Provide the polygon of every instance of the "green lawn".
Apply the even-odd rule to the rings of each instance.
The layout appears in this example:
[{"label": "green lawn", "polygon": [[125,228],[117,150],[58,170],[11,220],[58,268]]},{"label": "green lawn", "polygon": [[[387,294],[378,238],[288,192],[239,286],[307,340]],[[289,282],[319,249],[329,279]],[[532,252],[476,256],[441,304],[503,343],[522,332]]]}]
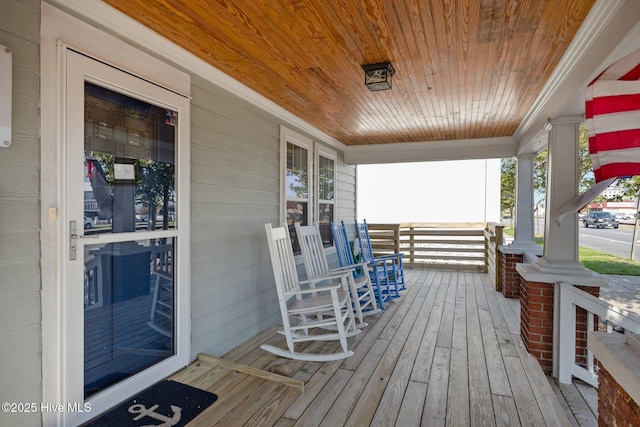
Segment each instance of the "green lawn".
[{"label": "green lawn", "polygon": [[[632,276],[640,276],[640,263],[624,258],[613,255],[600,251],[583,247],[579,247],[579,260],[587,268],[595,272],[603,274],[627,275]],[[538,235],[535,240],[539,245],[543,244],[544,238]],[[505,233],[513,235],[513,228],[505,228]]]},{"label": "green lawn", "polygon": [[579,247],[579,261],[591,270],[601,274],[612,274],[619,275],[640,276],[640,263],[599,251],[583,247]]}]

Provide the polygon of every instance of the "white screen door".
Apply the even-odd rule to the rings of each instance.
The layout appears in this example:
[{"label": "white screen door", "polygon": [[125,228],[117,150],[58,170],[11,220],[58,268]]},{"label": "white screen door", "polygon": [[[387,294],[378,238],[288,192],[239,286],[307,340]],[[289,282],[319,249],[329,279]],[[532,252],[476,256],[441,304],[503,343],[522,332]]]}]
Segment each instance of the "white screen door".
[{"label": "white screen door", "polygon": [[91,414],[67,414],[74,421],[89,418],[184,366],[188,361],[189,342],[188,281],[188,166],[187,157],[189,116],[188,98],[68,49],[66,65],[64,186],[66,237],[63,290],[63,374],[65,402],[91,402]]}]

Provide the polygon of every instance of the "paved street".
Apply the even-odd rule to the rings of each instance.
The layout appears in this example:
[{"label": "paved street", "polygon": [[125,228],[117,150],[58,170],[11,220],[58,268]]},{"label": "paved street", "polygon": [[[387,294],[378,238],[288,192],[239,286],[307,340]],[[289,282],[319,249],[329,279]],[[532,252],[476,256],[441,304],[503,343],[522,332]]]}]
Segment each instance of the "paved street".
[{"label": "paved street", "polygon": [[[579,233],[579,244],[582,246],[603,251],[609,253],[625,258],[629,258],[631,251],[631,245],[633,230],[633,225],[621,224],[620,228],[616,229],[609,228],[605,229],[585,228],[580,224]],[[640,260],[640,256],[636,255],[636,260]]]},{"label": "paved street", "polygon": [[[579,237],[579,245],[613,254],[625,258],[629,258],[631,253],[631,244],[633,229],[632,221],[621,221],[619,229],[608,228],[604,229],[584,228],[581,220],[578,225]],[[534,229],[536,235],[544,235],[544,218],[536,218]],[[511,223],[509,219],[503,219],[503,224],[510,225]],[[638,248],[638,254],[635,261],[640,261],[640,248]],[[636,240],[640,243],[640,234]]]}]

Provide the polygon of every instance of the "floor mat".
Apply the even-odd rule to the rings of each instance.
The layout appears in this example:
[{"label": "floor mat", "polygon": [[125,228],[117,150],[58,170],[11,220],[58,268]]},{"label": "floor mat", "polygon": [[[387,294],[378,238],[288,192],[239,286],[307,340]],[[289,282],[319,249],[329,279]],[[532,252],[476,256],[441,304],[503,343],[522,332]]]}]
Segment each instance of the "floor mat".
[{"label": "floor mat", "polygon": [[217,400],[217,396],[212,393],[171,380],[165,380],[154,385],[132,398],[84,425],[85,427],[136,426],[145,426],[154,425],[170,427],[177,427],[184,426]]}]

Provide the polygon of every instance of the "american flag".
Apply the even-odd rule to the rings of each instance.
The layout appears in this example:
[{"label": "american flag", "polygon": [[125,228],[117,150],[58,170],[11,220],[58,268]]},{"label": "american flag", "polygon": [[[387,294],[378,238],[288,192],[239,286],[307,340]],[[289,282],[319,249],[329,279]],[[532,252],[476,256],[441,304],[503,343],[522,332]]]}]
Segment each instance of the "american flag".
[{"label": "american flag", "polygon": [[596,182],[600,182],[609,178],[624,177],[634,175],[640,175],[640,49],[614,63],[606,69],[588,85],[586,92],[586,104],[585,109],[589,141],[589,148]]}]

